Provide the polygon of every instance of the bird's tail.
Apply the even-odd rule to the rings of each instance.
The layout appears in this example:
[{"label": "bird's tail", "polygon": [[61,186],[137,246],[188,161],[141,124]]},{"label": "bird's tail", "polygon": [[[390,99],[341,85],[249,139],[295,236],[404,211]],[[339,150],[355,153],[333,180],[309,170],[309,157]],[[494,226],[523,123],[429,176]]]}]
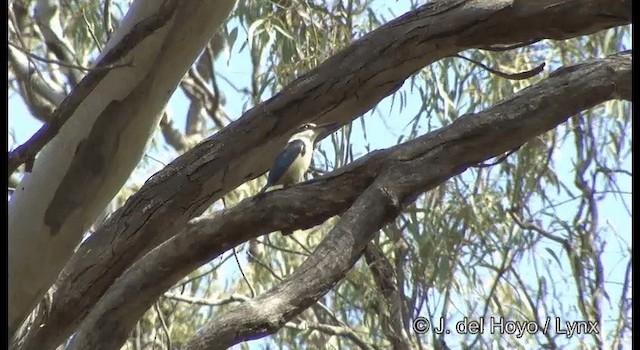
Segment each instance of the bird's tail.
[{"label": "bird's tail", "polygon": [[270,184],[268,183],[255,195],[257,196],[263,194],[270,186]]}]

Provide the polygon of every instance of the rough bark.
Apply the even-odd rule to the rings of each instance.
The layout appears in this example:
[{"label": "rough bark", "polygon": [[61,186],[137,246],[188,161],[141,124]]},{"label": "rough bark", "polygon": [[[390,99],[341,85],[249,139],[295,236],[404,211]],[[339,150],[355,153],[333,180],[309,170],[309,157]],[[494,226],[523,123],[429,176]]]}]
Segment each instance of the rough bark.
[{"label": "rough bark", "polygon": [[[85,319],[75,336],[73,349],[110,349],[120,346],[142,314],[169,288],[193,270],[234,246],[271,231],[312,227],[346,210],[336,227],[310,258],[280,286],[266,294],[213,322],[207,331],[214,335],[202,335],[208,345],[197,349],[216,349],[274,332],[320,297],[349,270],[370,238],[382,225],[395,218],[401,209],[418,195],[434,187],[470,166],[520,146],[525,142],[555,127],[580,111],[614,98],[631,98],[631,54],[627,53],[558,70],[539,84],[528,88],[485,112],[464,116],[448,126],[387,150],[375,152],[321,178],[292,188],[246,199],[233,208],[219,212],[207,219],[194,220],[187,228],[140,259],[113,284]],[[338,247],[354,247],[349,251]],[[394,199],[389,203],[389,192]]]},{"label": "rough bark", "polygon": [[548,38],[564,39],[630,23],[630,1],[545,1],[535,0],[507,1],[484,0],[468,1],[433,2],[394,20],[360,39],[313,70],[293,82],[277,95],[247,112],[238,120],[180,157],[150,179],[139,192],[82,246],[72,259],[59,279],[49,320],[37,332],[36,337],[55,343],[68,336],[113,282],[138,258],[182,229],[190,219],[202,213],[209,205],[240,184],[265,172],[269,163],[292,129],[306,121],[347,123],[399,88],[407,77],[430,63],[465,49]]},{"label": "rough bark", "polygon": [[[468,167],[520,146],[525,142],[555,127],[577,113],[607,100],[619,98],[631,99],[631,54],[627,53],[558,70],[542,82],[523,90],[511,98],[481,113],[463,116],[448,126],[391,149],[357,162],[361,166],[371,162],[374,157],[386,158],[379,174],[362,195],[351,193],[349,199],[343,197],[349,187],[337,186],[338,179],[357,175],[362,171],[339,170],[322,180],[283,191],[281,195],[291,193],[290,199],[284,202],[279,210],[297,211],[297,207],[309,202],[304,200],[311,194],[318,197],[299,214],[307,215],[320,207],[330,206],[338,200],[355,201],[308,259],[295,271],[274,288],[226,313],[221,314],[184,347],[189,350],[219,349],[276,332],[287,322],[320,298],[341,279],[356,262],[375,233],[386,223],[394,219],[402,209],[420,194],[433,188],[447,179],[464,171]],[[235,230],[228,226],[220,235],[228,235]],[[254,210],[246,210],[247,219],[253,215]],[[256,209],[262,201],[258,201],[251,209]],[[217,221],[225,221],[224,215]]]},{"label": "rough bark", "polygon": [[184,74],[235,4],[235,0],[227,0],[223,2],[139,0],[132,4],[126,17],[97,60],[99,66],[115,63],[127,63],[115,69],[97,69],[88,74],[62,104],[57,113],[64,122],[55,138],[44,147],[35,161],[33,172],[27,173],[11,198],[9,205],[9,329],[11,336],[51,285],[69,259],[82,235],[124,183],[141,157],[146,144],[157,124],[159,114]]}]

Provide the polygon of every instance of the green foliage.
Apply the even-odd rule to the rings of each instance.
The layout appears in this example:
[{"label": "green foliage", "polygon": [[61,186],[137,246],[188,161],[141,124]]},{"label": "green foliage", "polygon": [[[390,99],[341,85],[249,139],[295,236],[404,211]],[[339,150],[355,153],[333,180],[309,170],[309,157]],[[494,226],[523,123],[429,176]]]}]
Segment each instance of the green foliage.
[{"label": "green foliage", "polygon": [[[619,342],[630,314],[618,264],[631,263],[631,250],[628,227],[610,220],[631,220],[631,212],[613,214],[609,207],[630,208],[631,103],[611,101],[573,117],[568,123],[531,141],[494,166],[472,168],[416,199],[397,219],[382,230],[375,241],[390,265],[403,303],[402,318],[408,330],[414,317],[425,316],[437,325],[441,316],[450,326],[463,318],[504,317],[510,320],[538,320],[557,316],[565,320],[596,320],[607,326],[601,340],[588,334],[573,342],[556,334],[527,334],[522,338],[497,334],[463,335],[447,338],[447,343],[471,348],[588,347]],[[315,174],[343,166],[371,150],[410,140],[455,121],[460,116],[489,108],[548,75],[553,69],[628,49],[631,27],[621,27],[565,41],[542,41],[517,49],[501,52],[470,50],[459,54],[505,73],[519,73],[546,63],[545,73],[523,80],[507,80],[465,60],[453,57],[438,61],[409,78],[402,89],[322,144],[313,164]],[[229,52],[228,61],[244,59],[252,64],[246,87],[219,75],[244,110],[265,99],[358,38],[401,13],[391,13],[392,5],[377,1],[303,1],[277,0],[240,2],[221,34]],[[207,322],[239,301],[218,302],[236,293],[248,297],[278,285],[282,278],[292,273],[311,253],[336,221],[330,219],[325,225],[284,238],[277,232],[237,247],[237,259],[231,252],[193,272],[148,311],[131,335],[126,348],[146,348],[152,344],[165,345],[168,337],[178,347]],[[357,338],[374,348],[391,348],[389,303],[363,259],[328,294],[271,338],[264,348],[306,349],[312,344],[339,349],[357,348],[352,339],[312,328],[320,323],[350,328]],[[78,57],[94,56],[109,37],[101,1],[61,1],[66,34],[71,38]],[[255,192],[262,180],[255,180],[229,194],[211,210],[229,207]],[[408,334],[414,348],[436,346],[440,341],[433,333],[418,337]],[[114,28],[122,14],[115,2],[110,14]],[[200,299],[200,303],[189,303],[171,296],[184,294]],[[118,207],[131,191],[123,191]],[[617,261],[604,258],[615,251]],[[146,174],[150,168],[141,166],[138,171]],[[143,175],[131,181],[142,183]]]}]

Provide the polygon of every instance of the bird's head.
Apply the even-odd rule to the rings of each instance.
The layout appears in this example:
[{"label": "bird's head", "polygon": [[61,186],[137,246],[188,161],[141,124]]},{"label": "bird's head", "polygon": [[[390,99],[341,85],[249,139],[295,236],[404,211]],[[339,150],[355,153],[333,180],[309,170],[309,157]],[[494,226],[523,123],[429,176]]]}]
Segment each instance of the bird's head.
[{"label": "bird's head", "polygon": [[298,139],[307,140],[313,143],[317,138],[321,138],[327,135],[339,127],[339,123],[329,123],[325,124],[317,125],[313,123],[305,123],[298,127],[293,135],[290,140]]}]

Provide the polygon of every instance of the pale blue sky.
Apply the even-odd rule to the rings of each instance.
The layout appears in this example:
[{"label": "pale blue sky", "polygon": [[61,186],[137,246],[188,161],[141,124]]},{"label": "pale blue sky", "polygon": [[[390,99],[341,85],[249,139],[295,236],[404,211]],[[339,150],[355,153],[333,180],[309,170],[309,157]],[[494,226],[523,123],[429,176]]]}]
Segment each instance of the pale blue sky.
[{"label": "pale blue sky", "polygon": [[[612,313],[617,309],[617,302],[624,277],[626,265],[624,250],[631,246],[631,223],[629,211],[631,207],[631,178],[627,176],[619,176],[618,181],[621,190],[629,194],[623,196],[625,204],[618,198],[609,195],[600,205],[600,221],[611,225],[610,234],[618,236],[607,245],[603,259],[608,291],[614,305],[610,305],[605,301],[603,307],[606,315],[613,317]],[[404,87],[408,97],[407,104],[402,111],[395,107],[390,109],[390,98],[383,100],[378,106],[380,111],[385,114],[391,110],[393,125],[374,112],[365,114],[368,140],[371,149],[382,149],[396,144],[397,140],[420,107],[420,97],[411,93],[407,82]],[[234,82],[236,86],[250,86],[251,72],[247,49],[240,53],[238,51],[245,37],[241,30],[234,47],[227,53],[223,54],[216,64],[217,71]],[[9,149],[24,142],[40,127],[40,123],[32,117],[20,99],[9,93],[9,130],[15,134],[15,143],[9,138]],[[526,253],[519,264],[524,276],[531,276],[535,283],[534,265],[550,259],[550,255],[544,248],[552,248],[566,267],[567,259],[555,243],[547,246],[540,244],[535,251]],[[227,100],[225,107],[228,114],[235,119],[241,115],[246,101],[224,81],[219,79],[220,88]],[[558,172],[569,181],[573,178],[571,160],[568,155],[574,154],[573,145],[565,145],[556,153],[555,162]],[[183,129],[188,104],[182,93],[178,90],[169,103],[175,125]],[[354,128],[354,149],[356,158],[366,153],[365,143],[361,136],[361,124],[357,121],[352,124]],[[168,163],[177,155],[166,147],[161,147],[149,154],[164,163]],[[147,168],[135,179],[143,181],[154,172],[159,170],[164,166],[153,160],[147,160]],[[237,277],[237,267],[231,258],[219,275],[230,279]],[[387,14],[385,18],[389,19],[407,11],[410,5],[408,1],[395,2],[394,14]],[[264,339],[249,342],[250,348],[262,348],[261,344],[269,343]],[[631,172],[631,155],[623,161],[623,169]],[[571,290],[564,294],[565,303],[575,303],[575,299],[571,297]],[[604,334],[608,333],[613,325],[605,322],[602,330]],[[452,334],[447,342],[455,348],[455,338]],[[386,5],[377,5],[373,8],[384,9]],[[465,315],[463,310],[459,315],[460,320]],[[422,132],[427,131],[427,126],[423,125]],[[632,45],[627,41],[626,45],[629,49]],[[565,318],[573,315],[557,315]],[[564,206],[572,207],[571,201]],[[574,319],[582,318],[574,314]],[[235,25],[229,24],[229,30]],[[526,269],[532,269],[529,274]],[[558,274],[564,274],[559,269]],[[326,140],[322,145],[327,146]],[[437,304],[431,306],[438,308]],[[566,283],[572,284],[573,280]],[[428,339],[426,334],[423,339]]]}]

